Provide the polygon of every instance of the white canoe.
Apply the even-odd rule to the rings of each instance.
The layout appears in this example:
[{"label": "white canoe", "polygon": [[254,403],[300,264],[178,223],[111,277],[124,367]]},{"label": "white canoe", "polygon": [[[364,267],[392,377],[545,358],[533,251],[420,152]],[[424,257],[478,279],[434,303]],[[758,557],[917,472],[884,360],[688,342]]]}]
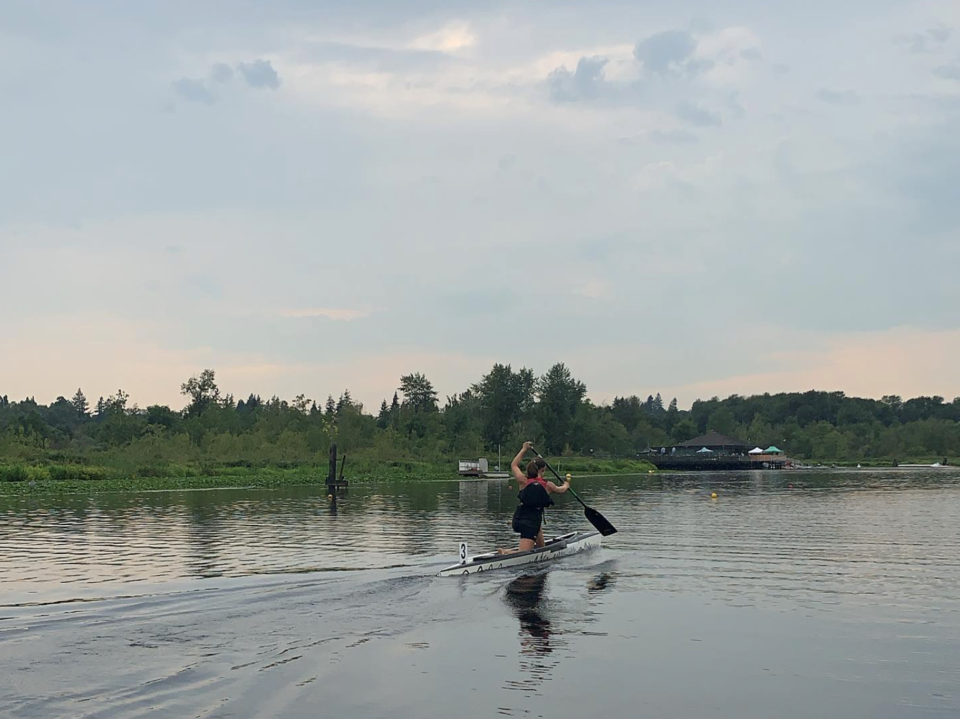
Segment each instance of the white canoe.
[{"label": "white canoe", "polygon": [[437,576],[458,576],[489,571],[499,569],[544,563],[600,547],[602,536],[596,531],[584,532],[580,531],[562,535],[546,540],[544,547],[522,552],[507,554],[500,554],[493,552],[479,555],[467,556],[465,544],[461,544],[461,562],[441,570]]}]

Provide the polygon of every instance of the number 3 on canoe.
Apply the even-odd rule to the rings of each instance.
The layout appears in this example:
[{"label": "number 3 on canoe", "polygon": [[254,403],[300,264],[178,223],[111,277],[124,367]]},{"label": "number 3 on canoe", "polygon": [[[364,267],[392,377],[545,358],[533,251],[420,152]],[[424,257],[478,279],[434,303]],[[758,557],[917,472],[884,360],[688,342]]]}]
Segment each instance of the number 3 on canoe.
[{"label": "number 3 on canoe", "polygon": [[461,542],[459,546],[459,550],[460,562],[462,564],[467,564],[467,543]]}]

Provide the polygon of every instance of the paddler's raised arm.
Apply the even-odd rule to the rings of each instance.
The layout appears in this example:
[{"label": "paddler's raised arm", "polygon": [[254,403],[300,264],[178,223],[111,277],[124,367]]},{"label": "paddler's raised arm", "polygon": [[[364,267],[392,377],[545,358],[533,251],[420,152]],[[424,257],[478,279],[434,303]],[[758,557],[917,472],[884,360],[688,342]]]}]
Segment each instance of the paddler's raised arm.
[{"label": "paddler's raised arm", "polygon": [[527,479],[525,473],[520,467],[520,463],[531,446],[531,442],[527,441],[523,445],[521,449],[511,463],[511,468],[514,478],[521,483],[525,483]]},{"label": "paddler's raised arm", "polygon": [[561,494],[566,493],[570,486],[570,475],[568,474],[566,479],[562,484],[558,486],[554,482],[550,481],[547,482],[547,486],[548,492],[552,493]]}]

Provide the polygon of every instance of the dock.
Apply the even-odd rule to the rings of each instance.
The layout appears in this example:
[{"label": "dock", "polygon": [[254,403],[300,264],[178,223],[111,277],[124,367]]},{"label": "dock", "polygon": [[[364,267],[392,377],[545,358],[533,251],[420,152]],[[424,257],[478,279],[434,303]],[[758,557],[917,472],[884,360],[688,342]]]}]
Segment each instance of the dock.
[{"label": "dock", "polygon": [[711,431],[706,434],[670,447],[649,450],[641,456],[659,469],[666,470],[704,471],[757,470],[778,470],[792,466],[792,460],[778,447],[771,445],[765,449],[758,447],[751,448],[749,443]]},{"label": "dock", "polygon": [[459,460],[458,465],[458,475],[463,478],[496,479],[509,479],[511,475],[507,472],[499,471],[499,467],[496,467],[494,471],[489,471],[489,464],[487,458],[481,458],[477,460]]}]

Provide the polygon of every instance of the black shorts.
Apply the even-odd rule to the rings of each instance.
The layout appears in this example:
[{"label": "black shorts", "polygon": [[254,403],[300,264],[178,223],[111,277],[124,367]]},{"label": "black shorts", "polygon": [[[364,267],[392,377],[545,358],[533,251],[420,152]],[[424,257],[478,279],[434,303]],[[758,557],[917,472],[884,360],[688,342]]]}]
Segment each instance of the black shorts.
[{"label": "black shorts", "polygon": [[532,509],[521,505],[517,507],[513,518],[512,525],[514,531],[520,534],[521,539],[526,539],[533,540],[537,538],[542,525],[543,513],[541,509]]}]

